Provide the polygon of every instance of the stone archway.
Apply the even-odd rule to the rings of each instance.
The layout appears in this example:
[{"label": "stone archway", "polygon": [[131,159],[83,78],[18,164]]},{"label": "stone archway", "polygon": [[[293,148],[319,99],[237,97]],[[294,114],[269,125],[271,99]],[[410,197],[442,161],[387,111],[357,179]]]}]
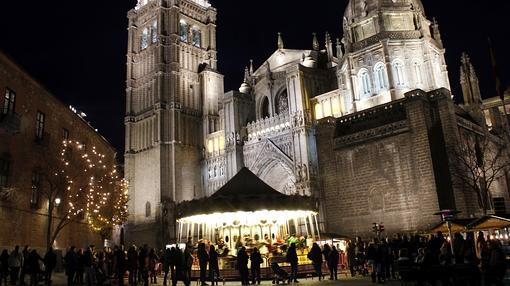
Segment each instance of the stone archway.
[{"label": "stone archway", "polygon": [[269,140],[268,139],[259,155],[254,162],[249,168],[250,170],[271,187],[280,192],[289,195],[297,194],[296,183],[296,177],[293,170],[293,164],[291,159],[277,147],[274,143]]}]

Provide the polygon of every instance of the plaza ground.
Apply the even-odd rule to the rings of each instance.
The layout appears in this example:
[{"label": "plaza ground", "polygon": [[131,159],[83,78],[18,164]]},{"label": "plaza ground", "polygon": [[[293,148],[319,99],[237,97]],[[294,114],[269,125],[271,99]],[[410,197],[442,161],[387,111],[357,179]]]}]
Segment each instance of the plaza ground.
[{"label": "plaza ground", "polygon": [[[373,284],[369,277],[354,277],[354,278],[342,276],[339,280],[335,281],[328,280],[324,280],[319,282],[317,279],[300,279],[298,284],[290,284],[295,286],[304,285],[316,286],[323,285],[327,285],[358,286],[381,285],[383,284]],[[66,276],[62,273],[55,273],[53,280],[53,286],[62,286],[66,285]],[[394,281],[388,281],[383,285],[395,286],[399,286],[404,285],[399,281],[392,280]],[[241,285],[241,283],[237,281],[230,281],[223,284],[221,281],[219,284],[220,286],[224,285],[228,286]],[[270,280],[265,280],[260,283],[267,286],[273,285]],[[158,277],[157,284],[149,284],[152,285],[162,285],[163,281],[162,277]],[[510,277],[507,273],[507,277],[505,279],[505,285],[510,286]],[[190,286],[198,286],[199,284],[195,281],[193,281]],[[180,281],[177,285],[184,286]],[[408,283],[406,285],[415,285],[412,283]],[[126,278],[125,286],[128,286]],[[108,285],[106,282],[104,285]]]}]

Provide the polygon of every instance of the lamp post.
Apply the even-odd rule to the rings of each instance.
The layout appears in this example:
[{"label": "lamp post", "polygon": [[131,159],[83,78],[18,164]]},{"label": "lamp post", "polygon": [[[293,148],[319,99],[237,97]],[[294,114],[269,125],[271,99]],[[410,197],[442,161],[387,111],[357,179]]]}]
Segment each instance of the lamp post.
[{"label": "lamp post", "polygon": [[[454,240],[452,232],[452,222],[460,211],[452,210],[441,210],[441,211],[434,214],[435,215],[440,215],[442,220],[447,223],[447,226],[450,238],[450,249],[453,257],[454,253],[453,248],[453,240]],[[454,261],[453,259],[451,260]]]}]

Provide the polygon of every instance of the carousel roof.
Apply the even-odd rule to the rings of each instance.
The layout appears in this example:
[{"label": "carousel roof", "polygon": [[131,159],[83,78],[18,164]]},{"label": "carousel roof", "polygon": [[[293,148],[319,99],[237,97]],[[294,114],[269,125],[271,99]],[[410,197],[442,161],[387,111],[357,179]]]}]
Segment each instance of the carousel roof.
[{"label": "carousel roof", "polygon": [[247,168],[243,168],[228,182],[210,197],[189,201],[183,202],[177,205],[177,217],[182,218],[197,215],[231,212],[253,212],[263,210],[292,210],[315,211],[318,209],[317,202],[314,198],[308,196],[292,195],[286,195],[275,190],[264,182]]}]

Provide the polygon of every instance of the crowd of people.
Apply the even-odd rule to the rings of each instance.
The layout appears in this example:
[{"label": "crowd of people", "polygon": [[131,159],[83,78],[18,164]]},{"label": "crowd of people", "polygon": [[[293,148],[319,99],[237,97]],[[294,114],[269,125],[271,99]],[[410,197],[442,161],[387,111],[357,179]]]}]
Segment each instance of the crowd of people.
[{"label": "crowd of people", "polygon": [[389,279],[405,279],[412,280],[420,284],[439,280],[444,285],[448,285],[459,276],[468,277],[466,283],[473,285],[480,285],[480,280],[484,280],[486,285],[501,285],[507,269],[506,258],[500,240],[486,238],[481,231],[475,240],[474,233],[468,233],[465,238],[460,233],[455,234],[452,244],[440,232],[429,237],[417,236],[406,237],[398,235],[391,239],[376,239],[366,242],[358,238],[354,241],[349,242],[346,250],[349,268],[352,276],[370,274],[373,283],[383,283]]},{"label": "crowd of people", "polygon": [[11,285],[16,285],[19,280],[19,285],[26,285],[27,277],[30,286],[36,286],[40,281],[44,281],[48,285],[50,285],[52,281],[52,274],[57,262],[57,257],[53,249],[51,247],[42,258],[36,249],[31,249],[27,244],[22,251],[18,245],[10,252],[5,248],[0,255],[0,285],[3,283],[8,284],[8,278]]},{"label": "crowd of people", "polygon": [[[463,236],[457,233],[451,242],[440,233],[431,237],[397,235],[391,239],[375,239],[365,242],[361,238],[348,242],[344,253],[336,246],[313,244],[307,254],[308,260],[312,262],[314,275],[321,280],[326,279],[322,269],[327,269],[330,280],[337,280],[340,257],[346,256],[346,266],[353,277],[358,275],[371,276],[373,283],[383,283],[390,279],[411,280],[418,283],[441,281],[444,286],[455,280],[454,275],[462,268],[468,275],[467,284],[480,285],[480,281],[484,280],[486,285],[501,285],[507,269],[506,256],[499,240],[486,238],[482,232],[475,238],[473,232]],[[215,246],[206,242],[200,242],[196,248],[189,242],[181,249],[175,245],[159,251],[146,245],[139,247],[133,245],[125,250],[123,246],[98,250],[92,245],[83,249],[72,247],[67,250],[63,260],[68,285],[100,285],[108,281],[122,286],[126,283],[125,275],[130,286],[157,284],[158,274],[162,273],[163,285],[176,285],[179,280],[188,286],[192,280],[192,268],[195,260],[198,267],[198,280],[202,286],[218,284],[220,277],[219,256]],[[17,245],[11,252],[4,250],[0,256],[0,284],[25,285],[27,277],[31,286],[43,282],[47,285],[51,285],[53,272],[57,264],[57,255],[51,247],[42,258],[36,250],[26,246],[22,250]],[[261,284],[261,266],[264,261],[263,256],[256,247],[249,249],[243,246],[237,248],[235,263],[242,285]],[[289,283],[298,283],[298,269],[299,259],[296,243],[291,242],[284,252],[284,259],[290,266],[290,272],[287,279]]]}]

